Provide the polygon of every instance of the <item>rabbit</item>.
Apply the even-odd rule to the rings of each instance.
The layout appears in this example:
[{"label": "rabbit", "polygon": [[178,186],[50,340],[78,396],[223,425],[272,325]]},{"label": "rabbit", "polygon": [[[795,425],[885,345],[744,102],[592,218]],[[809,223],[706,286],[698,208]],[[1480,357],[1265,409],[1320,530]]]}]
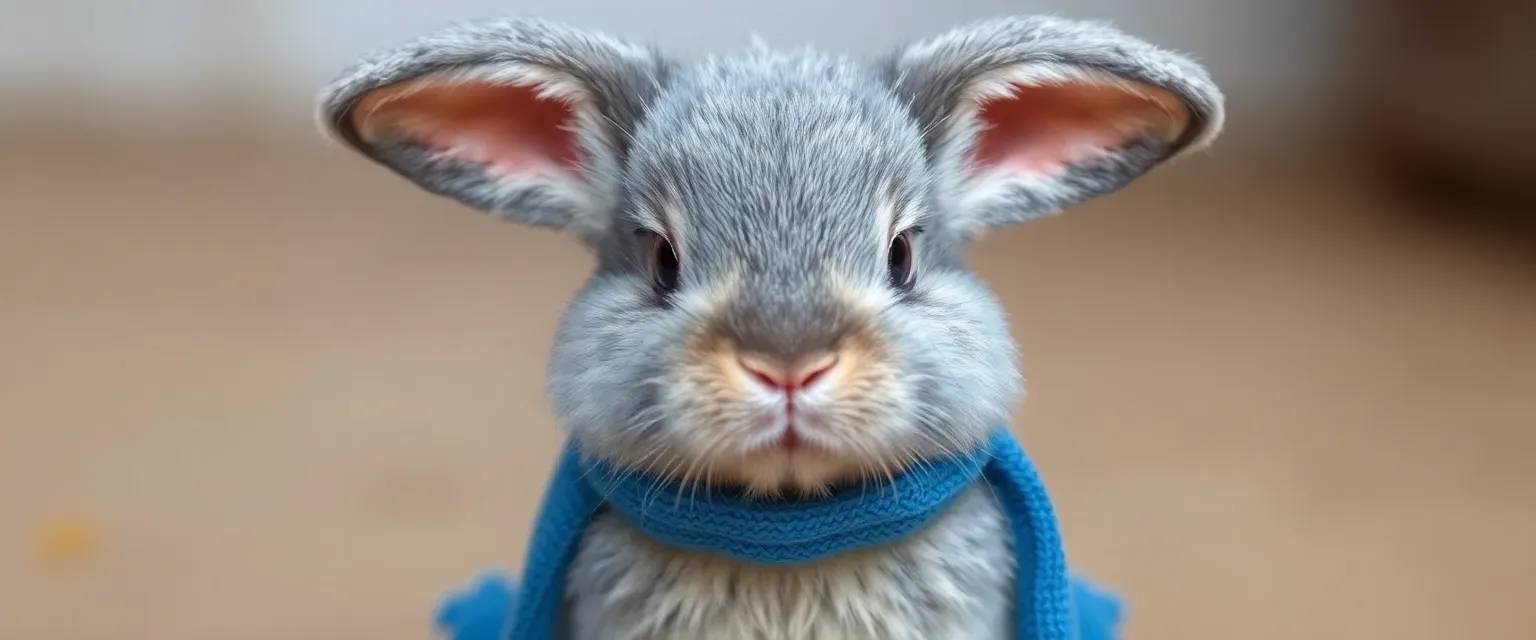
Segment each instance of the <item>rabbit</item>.
[{"label": "rabbit", "polygon": [[[759,41],[735,55],[686,60],[597,32],[534,17],[459,24],[366,59],[342,73],[320,96],[320,123],[334,139],[426,190],[516,223],[557,232],[589,250],[596,267],[563,314],[548,363],[548,395],[561,430],[585,452],[617,466],[704,486],[734,487],[765,499],[811,499],[841,485],[875,484],[935,456],[974,446],[1008,418],[1025,391],[1018,358],[1000,302],[965,262],[965,249],[989,230],[1038,220],[1125,185],[1165,162],[1206,148],[1223,128],[1223,95],[1200,64],[1101,23],[1043,15],[984,19],[869,57],[770,48]],[[1015,584],[1008,527],[993,495],[978,481],[923,530],[897,542],[807,565],[761,566],[660,544],[611,512],[588,525],[566,581],[560,637],[574,640],[1009,639]]]}]

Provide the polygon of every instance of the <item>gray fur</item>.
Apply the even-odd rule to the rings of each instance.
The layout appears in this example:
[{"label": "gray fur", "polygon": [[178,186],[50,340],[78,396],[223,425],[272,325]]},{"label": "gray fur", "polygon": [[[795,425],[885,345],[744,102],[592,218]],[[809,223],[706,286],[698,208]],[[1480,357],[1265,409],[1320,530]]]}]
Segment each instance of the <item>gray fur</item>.
[{"label": "gray fur", "polygon": [[[1003,308],[964,263],[965,244],[987,228],[1027,221],[1118,188],[1171,157],[1207,145],[1222,123],[1222,96],[1198,65],[1104,26],[1044,17],[982,21],[869,61],[812,52],[774,52],[761,42],[737,56],[678,63],[643,48],[539,20],[512,20],[455,28],[372,58],[342,76],[321,98],[322,122],[345,143],[429,189],[526,224],[572,230],[595,252],[598,267],[563,316],[549,368],[550,398],[561,426],[587,454],[697,480],[714,478],[716,458],[747,433],[752,417],[688,371],[697,335],[719,335],[747,348],[790,355],[835,344],[856,331],[880,336],[880,368],[854,398],[826,403],[821,445],[835,454],[874,462],[871,472],[969,446],[1006,420],[1024,388]],[[816,566],[768,570],[661,548],[610,516],[592,525],[572,572],[569,595],[574,639],[1005,638],[1011,603],[1010,543],[996,504],[984,491],[974,490],[935,525],[901,544]],[[348,111],[368,91],[426,73],[509,62],[538,65],[584,85],[600,118],[580,125],[581,145],[591,158],[581,186],[602,195],[584,209],[563,190],[490,178],[471,166],[445,163],[407,140],[369,148],[348,130]],[[964,159],[978,129],[957,105],[969,84],[1003,67],[1031,64],[1065,66],[1151,84],[1177,93],[1194,116],[1189,131],[1176,142],[1134,141],[1121,152],[1042,181],[1007,185],[995,197],[967,200]],[[881,222],[894,209],[924,230],[916,242],[918,276],[910,292],[895,291],[886,281],[885,256],[892,231]],[[670,236],[683,264],[677,294],[661,298],[650,287],[640,228]]]},{"label": "gray fur", "polygon": [[1006,520],[989,492],[977,486],[961,496],[943,517],[909,539],[885,549],[856,553],[808,568],[753,567],[702,554],[672,552],[655,544],[615,516],[605,515],[592,525],[567,580],[575,605],[569,610],[564,633],[573,640],[838,640],[857,638],[888,640],[1004,640],[1011,637],[1013,561]]}]

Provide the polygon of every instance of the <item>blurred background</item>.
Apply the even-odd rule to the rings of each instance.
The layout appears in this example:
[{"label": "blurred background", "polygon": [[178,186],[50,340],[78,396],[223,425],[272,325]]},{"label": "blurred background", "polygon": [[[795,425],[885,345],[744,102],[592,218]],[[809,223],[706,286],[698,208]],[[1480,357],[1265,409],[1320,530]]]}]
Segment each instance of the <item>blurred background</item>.
[{"label": "blurred background", "polygon": [[1068,214],[991,236],[975,248],[975,263],[1011,311],[1032,387],[1014,423],[1052,486],[1075,563],[1129,598],[1128,637],[1148,640],[1533,638],[1536,618],[1536,241],[1530,177],[1536,170],[1536,7],[1524,0],[945,0],[727,2],[558,0],[367,2],[334,0],[0,0],[0,640],[426,639],[436,598],[484,569],[518,569],[531,515],[561,439],[542,400],[542,373],[557,315],[590,264],[578,248],[430,196],[319,139],[309,109],[316,88],[354,58],[459,19],[538,14],[692,54],[741,50],[754,32],[771,43],[873,53],[980,16],[1042,12],[1102,20],[1204,61],[1230,96],[1229,131],[1214,149]]}]

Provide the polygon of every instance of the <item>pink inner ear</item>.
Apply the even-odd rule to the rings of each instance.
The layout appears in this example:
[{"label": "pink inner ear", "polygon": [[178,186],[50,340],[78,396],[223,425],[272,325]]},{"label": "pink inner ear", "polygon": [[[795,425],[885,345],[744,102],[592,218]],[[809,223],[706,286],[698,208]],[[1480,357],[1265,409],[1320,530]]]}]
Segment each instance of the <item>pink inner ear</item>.
[{"label": "pink inner ear", "polygon": [[453,82],[428,79],[376,90],[358,103],[353,120],[364,140],[373,140],[387,133],[402,133],[447,156],[485,165],[487,172],[504,176],[559,175],[578,169],[582,159],[570,126],[575,115],[572,105],[559,100],[539,97],[535,88],[485,82]]},{"label": "pink inner ear", "polygon": [[1073,164],[1112,153],[1137,138],[1149,135],[1173,139],[1187,126],[1188,112],[1179,100],[1169,92],[1151,86],[1138,86],[1136,90],[1112,84],[1079,81],[1062,84],[1019,86],[1013,95],[982,102],[979,113],[982,129],[973,160],[978,169],[1014,173],[1047,174],[1059,171]]}]

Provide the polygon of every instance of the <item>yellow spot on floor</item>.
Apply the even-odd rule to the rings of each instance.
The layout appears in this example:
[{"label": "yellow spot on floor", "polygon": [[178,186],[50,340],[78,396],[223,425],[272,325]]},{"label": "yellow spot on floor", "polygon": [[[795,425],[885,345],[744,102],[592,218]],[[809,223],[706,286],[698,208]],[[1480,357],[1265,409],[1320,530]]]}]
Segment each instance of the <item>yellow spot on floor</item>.
[{"label": "yellow spot on floor", "polygon": [[102,534],[97,523],[84,518],[60,518],[40,522],[35,537],[35,556],[47,566],[58,567],[88,563],[100,550]]}]

